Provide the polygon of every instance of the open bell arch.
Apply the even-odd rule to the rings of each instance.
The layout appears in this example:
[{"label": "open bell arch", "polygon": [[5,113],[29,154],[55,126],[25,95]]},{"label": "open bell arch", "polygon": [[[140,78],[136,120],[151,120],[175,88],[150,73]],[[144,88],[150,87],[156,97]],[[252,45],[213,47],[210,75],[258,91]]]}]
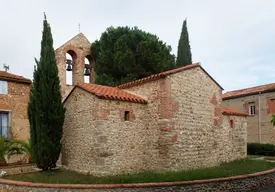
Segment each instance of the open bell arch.
[{"label": "open bell arch", "polygon": [[89,56],[90,54],[90,43],[85,36],[81,33],[80,33],[74,37],[70,40],[57,49],[56,50],[56,59],[57,63],[61,89],[61,93],[63,98],[67,96],[67,95],[72,89],[75,84],[79,82],[84,82],[84,79],[85,59],[87,56],[90,71],[89,80],[90,82],[94,82],[92,76],[93,72],[93,68],[90,67],[93,65]]}]

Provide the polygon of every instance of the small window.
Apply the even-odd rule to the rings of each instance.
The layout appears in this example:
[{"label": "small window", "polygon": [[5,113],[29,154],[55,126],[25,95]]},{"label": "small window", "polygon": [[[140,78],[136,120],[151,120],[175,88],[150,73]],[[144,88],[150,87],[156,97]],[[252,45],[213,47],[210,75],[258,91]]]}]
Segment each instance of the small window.
[{"label": "small window", "polygon": [[8,85],[7,81],[1,81],[0,79],[0,94],[8,94]]},{"label": "small window", "polygon": [[9,118],[8,116],[8,112],[4,112],[0,111],[0,137],[1,137],[5,136],[7,139],[8,135],[8,121],[9,123],[8,119]]},{"label": "small window", "polygon": [[256,108],[255,106],[255,102],[251,102],[250,104],[249,102],[249,115],[251,115],[251,116],[256,114],[255,108]]},{"label": "small window", "polygon": [[124,115],[124,119],[125,121],[129,121],[130,117],[130,112],[129,111],[125,111]]},{"label": "small window", "polygon": [[231,118],[230,123],[230,128],[234,128],[234,122]]}]

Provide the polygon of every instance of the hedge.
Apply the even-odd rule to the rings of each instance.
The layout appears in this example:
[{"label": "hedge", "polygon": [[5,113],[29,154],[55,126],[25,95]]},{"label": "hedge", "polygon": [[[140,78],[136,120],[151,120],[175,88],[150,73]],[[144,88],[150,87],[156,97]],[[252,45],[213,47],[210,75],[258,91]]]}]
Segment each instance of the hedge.
[{"label": "hedge", "polygon": [[256,155],[271,156],[275,156],[275,145],[271,144],[252,143],[247,143],[247,154],[250,155]]}]

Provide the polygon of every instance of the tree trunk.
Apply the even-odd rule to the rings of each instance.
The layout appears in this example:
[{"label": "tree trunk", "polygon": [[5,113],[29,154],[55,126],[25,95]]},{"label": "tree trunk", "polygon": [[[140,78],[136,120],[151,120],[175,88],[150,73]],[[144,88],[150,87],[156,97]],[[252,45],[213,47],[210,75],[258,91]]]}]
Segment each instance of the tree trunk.
[{"label": "tree trunk", "polygon": [[33,160],[31,156],[29,156],[28,159],[28,163],[33,163]]},{"label": "tree trunk", "polygon": [[0,166],[7,166],[7,163],[5,158],[4,157],[0,157]]}]

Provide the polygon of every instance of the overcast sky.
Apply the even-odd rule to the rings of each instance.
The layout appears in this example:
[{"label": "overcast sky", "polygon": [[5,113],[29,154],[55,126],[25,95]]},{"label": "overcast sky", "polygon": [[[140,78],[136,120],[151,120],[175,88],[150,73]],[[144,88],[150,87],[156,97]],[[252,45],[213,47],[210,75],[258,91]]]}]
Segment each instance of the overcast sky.
[{"label": "overcast sky", "polygon": [[75,1],[69,0],[2,0],[0,16],[0,71],[4,63],[10,65],[10,72],[32,79],[34,63],[34,57],[39,58],[42,33],[43,12],[46,12],[48,21],[51,25],[55,49],[60,46],[78,33],[78,23],[81,23],[81,32],[92,42],[100,37],[101,33],[109,26],[137,26],[141,29],[157,35],[162,40],[172,47],[174,55],[176,53],[183,20],[188,17],[188,29],[193,58],[193,62],[199,62],[209,72],[211,76],[219,82],[226,91],[274,82],[275,70],[275,0],[232,0],[228,1],[214,0],[171,0],[167,1],[157,0],[79,0]]}]

